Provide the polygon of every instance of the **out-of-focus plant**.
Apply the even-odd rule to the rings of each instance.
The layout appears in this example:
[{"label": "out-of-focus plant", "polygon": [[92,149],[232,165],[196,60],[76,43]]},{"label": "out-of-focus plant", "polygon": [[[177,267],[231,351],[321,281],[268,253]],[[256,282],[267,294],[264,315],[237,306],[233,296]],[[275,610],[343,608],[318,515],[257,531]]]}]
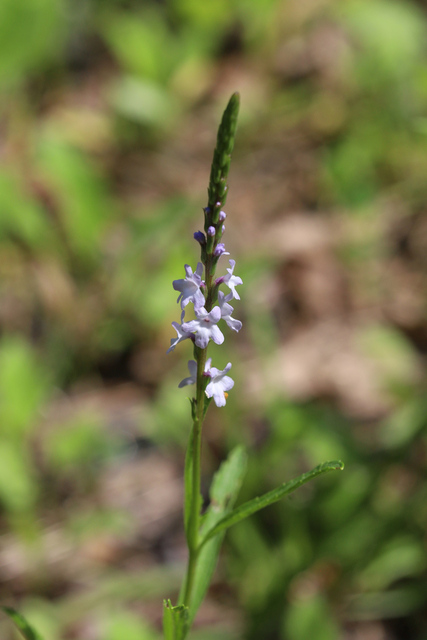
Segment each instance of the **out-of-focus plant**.
[{"label": "out-of-focus plant", "polygon": [[38,484],[36,480],[36,471],[31,460],[30,441],[37,414],[50,391],[50,379],[41,366],[36,356],[24,341],[16,339],[3,339],[0,344],[0,423],[1,427],[0,454],[0,499],[13,523],[24,533],[25,528],[32,525],[34,509],[38,498]]}]

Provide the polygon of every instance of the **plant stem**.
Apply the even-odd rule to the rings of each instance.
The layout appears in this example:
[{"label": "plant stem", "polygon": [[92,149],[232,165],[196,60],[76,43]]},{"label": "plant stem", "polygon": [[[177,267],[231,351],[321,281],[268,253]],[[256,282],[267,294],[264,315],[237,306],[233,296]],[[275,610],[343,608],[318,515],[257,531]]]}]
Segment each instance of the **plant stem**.
[{"label": "plant stem", "polygon": [[195,347],[195,355],[197,362],[197,380],[196,413],[193,425],[193,453],[192,476],[192,488],[191,511],[189,525],[189,534],[188,538],[189,556],[186,575],[183,599],[182,603],[189,607],[193,587],[199,549],[200,494],[201,476],[201,436],[204,413],[204,394],[205,382],[203,373],[205,368],[207,348],[202,349]]},{"label": "plant stem", "polygon": [[190,548],[187,569],[184,584],[184,593],[181,604],[183,604],[188,607],[190,604],[195,575],[197,564],[198,550],[192,551]]}]

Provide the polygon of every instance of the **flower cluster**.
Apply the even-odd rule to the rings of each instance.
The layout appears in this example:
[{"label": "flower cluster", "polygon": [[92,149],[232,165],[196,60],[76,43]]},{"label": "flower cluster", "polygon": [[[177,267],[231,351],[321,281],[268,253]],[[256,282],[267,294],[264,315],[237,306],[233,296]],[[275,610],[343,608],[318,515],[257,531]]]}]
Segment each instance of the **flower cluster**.
[{"label": "flower cluster", "polygon": [[[171,323],[177,334],[176,338],[171,340],[171,344],[167,352],[172,351],[182,340],[191,339],[197,348],[206,349],[210,340],[217,344],[223,344],[224,336],[218,324],[222,319],[234,331],[238,332],[243,325],[240,321],[232,317],[233,308],[229,303],[234,299],[241,300],[235,288],[242,283],[242,279],[234,274],[235,261],[230,259],[227,274],[218,278],[212,282],[210,293],[203,277],[205,268],[202,262],[198,263],[194,273],[189,265],[185,265],[186,278],[173,281],[173,287],[179,294],[177,301],[181,307],[181,323]],[[231,368],[231,362],[222,370],[211,366],[211,357],[206,362],[204,374],[209,380],[205,390],[206,397],[214,399],[215,404],[219,407],[225,405],[228,391],[234,386],[234,382],[227,374]],[[197,383],[197,362],[191,359],[188,364],[190,376],[181,381],[179,387]],[[214,246],[212,254],[216,260],[223,254],[229,255],[225,250],[224,244],[219,242]],[[191,302],[194,307],[195,319],[185,322],[186,307]],[[196,232],[193,237],[203,246],[206,241],[203,232]],[[227,295],[218,288],[222,284],[226,285],[230,291]],[[208,227],[207,235],[214,236],[216,232],[215,227]],[[209,292],[210,294],[210,311],[206,307]],[[221,223],[225,218],[225,213],[221,212],[219,219]]]}]

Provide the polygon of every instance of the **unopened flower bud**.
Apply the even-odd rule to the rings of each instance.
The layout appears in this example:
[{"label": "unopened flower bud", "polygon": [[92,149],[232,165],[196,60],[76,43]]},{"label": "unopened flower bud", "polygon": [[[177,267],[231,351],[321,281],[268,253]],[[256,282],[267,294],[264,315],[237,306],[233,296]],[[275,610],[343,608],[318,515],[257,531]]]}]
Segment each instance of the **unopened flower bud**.
[{"label": "unopened flower bud", "polygon": [[194,233],[194,239],[200,243],[202,245],[204,245],[206,243],[206,239],[204,234],[200,231],[198,231]]},{"label": "unopened flower bud", "polygon": [[208,236],[212,236],[211,237],[215,236],[216,231],[214,226],[209,226],[208,230],[207,231]]},{"label": "unopened flower bud", "polygon": [[219,221],[222,222],[224,221],[226,217],[226,213],[224,211],[220,211],[219,216]]}]

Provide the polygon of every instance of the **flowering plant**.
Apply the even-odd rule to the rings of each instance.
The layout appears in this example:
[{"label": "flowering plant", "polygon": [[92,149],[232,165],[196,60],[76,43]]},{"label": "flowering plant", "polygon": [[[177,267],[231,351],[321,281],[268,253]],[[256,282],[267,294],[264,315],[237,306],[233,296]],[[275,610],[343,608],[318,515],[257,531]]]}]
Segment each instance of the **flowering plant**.
[{"label": "flowering plant", "polygon": [[[232,366],[230,362],[221,370],[212,365],[212,358],[207,357],[209,342],[223,344],[225,337],[219,324],[222,320],[231,330],[238,332],[242,327],[241,321],[231,317],[234,310],[230,302],[241,299],[236,288],[244,283],[234,272],[236,262],[230,258],[226,274],[216,277],[216,269],[221,256],[229,255],[222,240],[226,215],[223,209],[227,194],[227,181],[236,128],[239,105],[239,95],[234,93],[228,104],[219,127],[210,176],[207,205],[204,211],[204,232],[198,231],[193,235],[201,249],[201,257],[194,272],[189,265],[185,265],[185,278],[173,281],[173,287],[179,294],[177,301],[180,305],[181,313],[180,323],[171,323],[177,334],[171,341],[168,353],[180,343],[189,339],[193,344],[193,359],[188,362],[189,375],[178,384],[179,388],[195,384],[195,395],[190,400],[191,405],[192,427],[185,462],[184,480],[185,484],[184,521],[188,551],[188,563],[177,605],[173,606],[170,599],[164,601],[163,628],[165,640],[185,640],[212,578],[225,532],[228,528],[261,509],[279,500],[310,480],[325,472],[344,468],[340,461],[327,462],[263,495],[234,508],[246,469],[246,454],[242,447],[235,448],[214,477],[210,490],[210,505],[202,516],[201,481],[201,441],[203,421],[212,399],[217,407],[224,407],[230,390],[234,387],[234,382],[228,374]],[[3,611],[11,618],[26,640],[42,640],[41,636],[33,629],[21,614],[11,608],[3,607]],[[184,321],[189,304],[193,307],[195,319]],[[227,294],[219,288],[224,285],[228,290]]]},{"label": "flowering plant", "polygon": [[[215,476],[210,491],[211,504],[201,517],[200,465],[202,425],[212,398],[217,407],[223,407],[234,382],[228,374],[232,366],[229,362],[222,371],[212,365],[212,358],[206,357],[210,340],[219,345],[224,343],[225,338],[219,325],[222,320],[233,331],[239,332],[243,324],[232,316],[231,300],[241,300],[236,288],[243,280],[234,274],[235,260],[230,259],[226,274],[216,278],[216,269],[221,255],[229,255],[222,240],[226,215],[223,209],[227,194],[227,181],[234,141],[239,107],[239,94],[233,94],[224,113],[218,132],[211,170],[208,191],[208,203],[204,210],[204,232],[198,231],[193,235],[201,248],[201,258],[194,273],[190,265],[185,265],[185,278],[173,281],[173,288],[180,293],[177,301],[181,308],[181,323],[172,322],[178,337],[172,339],[168,352],[172,351],[181,341],[192,340],[194,359],[187,362],[190,376],[183,379],[178,386],[196,385],[195,396],[190,400],[193,424],[185,464],[185,493],[184,520],[188,550],[188,564],[177,606],[172,606],[170,599],[165,601],[163,619],[165,640],[184,640],[207,590],[214,571],[224,534],[227,528],[288,494],[309,480],[324,472],[343,468],[342,462],[327,462],[264,495],[233,509],[245,473],[246,454],[240,446],[234,450]],[[194,307],[195,320],[183,321],[190,302]],[[229,289],[228,294],[220,289],[223,284]]]}]

